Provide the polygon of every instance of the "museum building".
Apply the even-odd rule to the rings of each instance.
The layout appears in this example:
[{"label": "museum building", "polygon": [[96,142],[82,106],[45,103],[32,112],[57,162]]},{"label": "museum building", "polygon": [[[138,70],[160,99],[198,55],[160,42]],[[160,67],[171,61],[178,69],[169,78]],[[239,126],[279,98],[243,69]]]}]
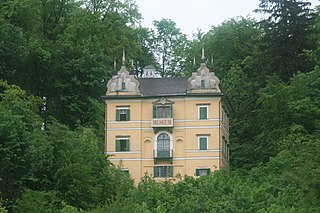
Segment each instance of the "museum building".
[{"label": "museum building", "polygon": [[108,81],[106,94],[102,98],[105,104],[105,152],[109,157],[110,161],[124,172],[128,172],[137,184],[145,174],[160,180],[173,177],[178,175],[197,176],[207,175],[214,171],[229,165],[229,124],[228,117],[230,110],[230,106],[226,98],[219,88],[219,80],[215,74],[207,68],[203,50],[202,57],[202,62],[198,70],[189,77],[183,77],[161,78],[157,77],[155,69],[151,66],[145,67],[142,78],[137,78],[126,69],[124,55],[123,56],[121,69]]}]

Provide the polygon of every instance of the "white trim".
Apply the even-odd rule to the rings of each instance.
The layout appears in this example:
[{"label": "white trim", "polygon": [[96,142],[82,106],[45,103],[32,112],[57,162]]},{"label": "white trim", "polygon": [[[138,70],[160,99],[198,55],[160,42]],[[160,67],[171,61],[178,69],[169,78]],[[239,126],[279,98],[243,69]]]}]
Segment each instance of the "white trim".
[{"label": "white trim", "polygon": [[155,159],[151,158],[115,158],[109,157],[111,158],[107,158],[112,161],[115,160],[130,161],[152,161]]},{"label": "white trim", "polygon": [[[163,96],[166,96],[164,95],[160,96],[162,95],[157,96],[157,98],[147,99],[142,98],[144,97],[142,94],[141,99],[134,98],[120,99],[105,99],[105,101],[107,104],[110,103],[115,103],[122,102],[120,103],[144,102],[152,102],[157,100]],[[175,97],[170,97],[170,100],[206,100],[218,100],[222,98],[220,97],[213,96],[209,96],[207,97],[179,97],[181,98]],[[180,95],[185,96],[185,94],[177,94]]]},{"label": "white trim", "polygon": [[[207,104],[203,104],[205,105],[198,105],[198,119],[201,120],[208,120],[209,118],[208,114],[209,114],[208,108],[209,110],[209,105]],[[201,119],[200,116],[200,108],[207,108],[206,113],[207,111],[206,119]]]},{"label": "white trim", "polygon": [[154,150],[157,150],[157,138],[160,134],[164,133],[168,135],[169,135],[170,141],[170,149],[173,149],[173,139],[172,134],[166,131],[161,131],[157,133],[154,138]]},{"label": "white trim", "polygon": [[185,100],[209,100],[207,99],[211,100],[214,100],[221,99],[221,97],[211,97],[207,96],[209,97],[186,97]]},{"label": "white trim", "polygon": [[139,151],[122,151],[118,152],[114,151],[116,152],[110,151],[112,152],[105,152],[105,154],[110,154],[108,155],[117,154],[140,154],[143,152]]},{"label": "white trim", "polygon": [[116,140],[129,140],[130,142],[130,137],[123,137],[119,136],[121,137],[115,136],[116,138]]},{"label": "white trim", "polygon": [[[172,159],[178,161],[185,160],[199,160],[216,159],[222,159],[222,157],[216,156],[213,156],[209,157],[194,157],[178,158],[174,158]],[[112,160],[116,160],[131,161],[152,161],[155,159],[153,158],[113,158],[111,157],[109,158],[112,162]]]},{"label": "white trim", "polygon": [[154,130],[151,128],[142,128],[139,127],[135,128],[105,128],[105,131],[119,131],[122,130],[120,131],[133,130]]},{"label": "white trim", "polygon": [[174,127],[173,130],[178,129],[209,129],[207,128],[211,129],[209,128],[215,129],[219,129],[219,126],[217,125],[213,126],[192,126],[178,127]]},{"label": "white trim", "polygon": [[[197,136],[198,142],[198,150],[201,151],[207,151],[208,150],[209,136]],[[206,138],[206,149],[205,150],[201,150],[200,147],[200,139],[202,138]]]},{"label": "white trim", "polygon": [[[173,127],[173,130],[184,129],[219,129],[219,125],[214,125],[216,126],[187,126],[177,127]],[[133,130],[146,130],[151,131],[154,129],[152,128],[143,128],[138,127],[134,128],[105,128],[105,131],[118,131],[122,130],[120,131]]]},{"label": "white trim", "polygon": [[211,157],[193,157],[179,158],[173,158],[173,160],[199,160],[214,159],[218,159],[222,158],[218,156],[215,156]]},{"label": "white trim", "polygon": [[207,149],[209,150],[187,150],[184,152],[189,153],[205,152],[221,152],[222,150],[217,149],[211,150]]},{"label": "white trim", "polygon": [[[121,121],[121,123],[125,122],[126,123],[149,123],[152,121],[134,121],[130,120],[132,121]],[[120,121],[110,120],[112,121],[108,120],[104,122],[107,124],[119,124]]]},{"label": "white trim", "polygon": [[130,109],[130,107],[126,107],[118,106],[120,107],[116,106],[116,110],[122,110],[126,109],[126,110]]},{"label": "white trim", "polygon": [[[219,121],[222,119],[216,118],[213,118],[209,119],[200,119],[202,120],[196,119],[185,120],[183,119],[174,119],[174,123],[189,122],[200,122],[215,121]],[[132,121],[123,121],[120,123],[151,123],[151,120],[136,121],[135,119],[135,121],[131,120]],[[112,120],[108,120],[104,122],[107,124],[119,124],[119,121]]]},{"label": "white trim", "polygon": [[117,103],[119,102],[126,103],[130,102],[128,103],[136,102],[140,102],[143,100],[134,98],[130,99],[129,98],[124,100],[122,99],[118,99],[114,100],[116,99],[111,100],[109,99],[110,100],[106,100],[104,101],[108,104],[109,103]]},{"label": "white trim", "polygon": [[212,121],[220,121],[220,119],[218,118],[212,118],[210,119],[193,119],[187,120],[179,119],[175,119],[174,122],[198,122],[201,121],[199,122]]}]

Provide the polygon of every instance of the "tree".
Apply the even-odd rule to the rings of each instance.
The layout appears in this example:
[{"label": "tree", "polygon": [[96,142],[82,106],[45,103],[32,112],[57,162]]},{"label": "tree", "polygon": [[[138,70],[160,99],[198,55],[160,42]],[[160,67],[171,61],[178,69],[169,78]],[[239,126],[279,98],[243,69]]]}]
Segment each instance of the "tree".
[{"label": "tree", "polygon": [[154,33],[155,41],[155,53],[159,59],[159,62],[161,62],[161,68],[160,75],[161,77],[176,76],[181,76],[181,64],[184,60],[185,56],[184,57],[184,52],[186,45],[187,40],[185,35],[181,32],[179,28],[176,28],[176,23],[169,19],[163,19],[159,21],[154,21],[153,24],[155,28],[155,35]]},{"label": "tree", "polygon": [[315,15],[313,11],[310,7],[311,3],[306,1],[296,0],[260,0],[260,9],[255,11],[263,13],[270,16],[260,22],[260,24],[264,31],[263,47],[262,45],[260,50],[264,53],[262,57],[266,58],[271,66],[269,72],[277,74],[282,80],[287,81],[297,72],[306,72],[311,70],[315,64],[309,57],[308,59],[306,52],[314,49],[316,45],[315,41],[312,37],[314,26]]}]

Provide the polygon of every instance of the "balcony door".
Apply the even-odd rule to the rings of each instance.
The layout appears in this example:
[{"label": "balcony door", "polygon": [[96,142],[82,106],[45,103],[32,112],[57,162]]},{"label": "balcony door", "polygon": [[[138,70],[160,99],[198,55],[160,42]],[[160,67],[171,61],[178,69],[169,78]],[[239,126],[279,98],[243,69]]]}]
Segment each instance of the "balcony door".
[{"label": "balcony door", "polygon": [[157,140],[157,156],[160,157],[169,157],[170,155],[170,138],[168,134],[166,133],[162,133],[158,135]]}]

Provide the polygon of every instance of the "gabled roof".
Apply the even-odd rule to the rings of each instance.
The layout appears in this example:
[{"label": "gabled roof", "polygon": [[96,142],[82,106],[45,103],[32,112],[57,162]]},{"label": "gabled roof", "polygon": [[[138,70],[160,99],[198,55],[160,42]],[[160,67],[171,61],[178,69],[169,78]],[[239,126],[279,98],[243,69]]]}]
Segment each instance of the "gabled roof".
[{"label": "gabled roof", "polygon": [[138,80],[140,84],[140,88],[141,96],[147,97],[150,96],[157,96],[178,95],[186,95],[188,86],[188,77],[176,77],[172,78],[141,78],[136,80]]}]

